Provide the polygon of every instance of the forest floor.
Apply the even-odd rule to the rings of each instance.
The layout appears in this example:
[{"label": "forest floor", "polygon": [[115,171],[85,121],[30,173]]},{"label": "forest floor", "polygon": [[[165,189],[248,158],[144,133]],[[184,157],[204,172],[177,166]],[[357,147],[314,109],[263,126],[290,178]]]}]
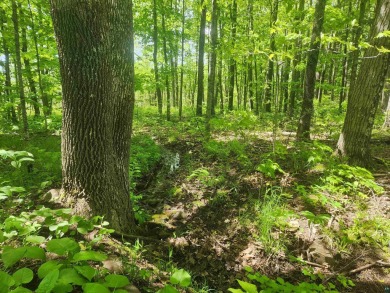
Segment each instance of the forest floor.
[{"label": "forest floor", "polygon": [[[359,203],[360,207],[351,202],[354,198],[345,194],[341,197],[342,207],[303,200],[301,195],[313,192],[312,186],[320,184],[325,171],[320,158],[314,168],[308,168],[298,161],[303,159],[308,166],[311,156],[321,155],[314,153],[308,155],[296,156],[300,152],[304,153],[307,146],[293,147],[293,133],[283,132],[223,132],[214,133],[209,143],[203,138],[184,132],[174,137],[154,135],[165,132],[143,128],[141,134],[153,136],[168,154],[158,168],[143,178],[135,192],[143,195],[142,206],[148,214],[152,215],[152,220],[144,224],[143,235],[164,241],[144,244],[145,255],[153,264],[159,259],[164,258],[189,271],[196,282],[218,292],[226,292],[229,287],[237,287],[236,279],[246,280],[246,267],[250,267],[255,271],[270,277],[280,277],[289,282],[296,283],[315,277],[311,273],[320,275],[323,283],[330,282],[338,283],[338,289],[342,292],[385,292],[385,287],[390,286],[389,256],[390,252],[389,232],[390,208],[390,163],[389,141],[377,139],[372,145],[377,164],[371,168],[377,183],[386,190],[381,196],[373,193]],[[253,167],[263,163],[265,158],[271,158],[278,162],[281,171],[275,170],[275,175],[266,176]],[[336,141],[325,139],[320,142],[334,149]],[[345,276],[351,279],[356,286],[350,288],[347,282],[339,276]],[[180,158],[180,162],[169,162],[175,157]],[[375,223],[375,219],[381,219],[382,224]],[[365,236],[364,229],[371,230]],[[377,261],[381,261],[386,264],[382,266]],[[330,217],[320,218],[324,214]],[[333,192],[325,189],[324,193]]]},{"label": "forest floor", "polygon": [[[328,289],[331,282],[341,292],[386,292],[385,288],[390,286],[390,136],[386,133],[375,136],[372,143],[373,163],[369,172],[364,169],[346,165],[333,155],[336,141],[329,131],[328,135],[317,135],[313,143],[295,143],[294,133],[280,130],[260,131],[248,117],[233,116],[229,119],[214,122],[212,136],[204,137],[203,120],[195,119],[189,122],[149,123],[137,122],[133,139],[131,171],[133,182],[133,198],[136,216],[140,224],[136,232],[128,239],[117,235],[96,246],[120,261],[119,270],[110,261],[106,269],[126,274],[135,286],[130,292],[155,292],[169,281],[169,277],[176,269],[184,269],[192,275],[192,286],[181,292],[228,292],[228,288],[239,288],[238,279],[250,282],[247,269],[277,280],[279,287],[282,282],[324,284]],[[20,205],[3,208],[6,212],[1,219],[44,205],[54,209],[61,207],[46,200],[45,194],[48,188],[59,189],[61,181],[60,154],[60,136],[33,135],[30,141],[23,141],[13,135],[0,135],[0,144],[7,149],[31,151],[36,159],[33,170],[18,169],[9,174],[17,179],[16,186],[31,186],[30,200],[18,201]]]}]

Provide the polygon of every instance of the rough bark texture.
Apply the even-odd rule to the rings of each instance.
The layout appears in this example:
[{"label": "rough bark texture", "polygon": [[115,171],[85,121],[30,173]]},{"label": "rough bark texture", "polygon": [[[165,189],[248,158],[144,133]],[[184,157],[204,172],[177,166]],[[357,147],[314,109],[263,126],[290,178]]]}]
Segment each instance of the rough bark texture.
[{"label": "rough bark texture", "polygon": [[379,33],[390,29],[390,0],[378,0],[376,8],[375,17],[370,34],[370,42],[372,46],[365,52],[356,81],[350,90],[351,92],[347,107],[347,112],[343,127],[337,146],[337,150],[340,155],[348,158],[350,164],[366,166],[370,163],[370,146],[371,134],[376,111],[379,104],[380,98],[387,72],[390,66],[390,53],[379,53],[377,49],[383,47],[390,50],[390,37],[375,38]]},{"label": "rough bark texture", "polygon": [[326,0],[317,0],[315,8],[315,13],[310,45],[307,60],[306,68],[305,72],[304,91],[302,106],[298,127],[297,134],[297,140],[310,140],[310,131],[311,121],[314,109],[313,102],[315,89],[316,73],[316,69],[318,61],[319,56],[319,52],[321,44],[321,34],[323,26],[325,9],[326,4]]},{"label": "rough bark texture", "polygon": [[128,173],[131,131],[134,102],[134,54],[132,12],[132,1],[87,0],[51,0],[52,15],[59,53],[63,93],[62,163],[64,201],[73,208],[75,213],[88,216],[96,214],[103,215],[113,228],[120,232],[130,231],[133,226],[133,216],[129,193],[129,178]]}]

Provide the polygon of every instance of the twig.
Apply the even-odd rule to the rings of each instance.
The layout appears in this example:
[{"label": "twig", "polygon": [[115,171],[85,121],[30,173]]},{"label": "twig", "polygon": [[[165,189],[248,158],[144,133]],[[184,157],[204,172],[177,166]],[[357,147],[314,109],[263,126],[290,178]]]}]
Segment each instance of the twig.
[{"label": "twig", "polygon": [[303,263],[308,265],[324,269],[328,268],[327,267],[327,266],[312,262],[311,261],[301,260]]},{"label": "twig", "polygon": [[146,241],[157,242],[162,242],[162,240],[144,236],[134,235],[125,234],[121,233],[113,232],[112,235],[118,238],[133,239],[137,239]]},{"label": "twig", "polygon": [[350,275],[353,274],[357,273],[370,268],[376,266],[381,266],[390,267],[390,263],[384,262],[380,260],[377,261],[372,263],[370,263],[365,265],[350,271],[348,274]]}]

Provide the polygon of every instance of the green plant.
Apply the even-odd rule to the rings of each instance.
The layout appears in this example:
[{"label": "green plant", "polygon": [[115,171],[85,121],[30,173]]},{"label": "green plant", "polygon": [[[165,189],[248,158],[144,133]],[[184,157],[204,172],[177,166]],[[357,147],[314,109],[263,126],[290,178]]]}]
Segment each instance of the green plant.
[{"label": "green plant", "polygon": [[171,276],[169,282],[171,284],[166,284],[163,288],[157,291],[157,293],[177,293],[181,292],[176,288],[186,288],[190,286],[191,282],[191,276],[188,272],[183,269],[182,269],[175,271]]},{"label": "green plant", "polygon": [[[0,227],[0,242],[4,244],[1,256],[3,268],[0,267],[0,288],[3,293],[13,289],[17,292],[31,292],[28,288],[33,289],[37,292],[71,292],[82,288],[84,292],[125,292],[121,288],[129,284],[127,277],[122,275],[108,274],[103,270],[96,269],[96,263],[100,263],[108,258],[106,253],[94,250],[94,244],[100,241],[105,234],[114,232],[105,227],[109,224],[100,217],[94,217],[89,220],[79,216],[73,216],[68,209],[53,210],[45,208],[28,212],[24,212],[19,216],[9,216]],[[98,230],[93,239],[88,242],[75,240],[76,233],[87,234],[93,230]],[[47,253],[57,256],[49,260],[45,259]],[[35,265],[31,267],[31,259]],[[35,269],[26,268],[26,265],[30,267]]]},{"label": "green plant", "polygon": [[257,167],[257,171],[261,172],[262,173],[267,177],[274,179],[276,178],[276,174],[279,173],[285,174],[283,173],[285,173],[282,169],[279,164],[270,159],[266,159]]},{"label": "green plant", "polygon": [[284,249],[284,241],[281,233],[275,232],[275,228],[284,228],[285,224],[290,216],[293,216],[293,213],[287,210],[284,206],[284,195],[280,187],[272,187],[267,189],[262,202],[258,206],[256,213],[257,214],[256,221],[259,235],[259,239],[262,243],[266,252],[279,251]]},{"label": "green plant", "polygon": [[[237,289],[233,288],[229,288],[228,290],[233,293],[257,293],[262,292],[267,293],[282,292],[291,293],[312,292],[331,293],[335,293],[339,292],[334,284],[329,282],[325,284],[318,284],[312,281],[318,280],[322,281],[323,277],[320,275],[314,274],[308,270],[304,271],[304,275],[309,276],[311,281],[307,282],[300,282],[295,285],[290,283],[279,277],[272,279],[264,275],[258,273],[254,273],[251,268],[246,268],[247,272],[247,277],[250,282],[240,280],[236,280],[241,288]],[[341,281],[339,282],[346,288],[350,288],[348,287],[354,286],[353,282],[341,275],[339,275]]]}]

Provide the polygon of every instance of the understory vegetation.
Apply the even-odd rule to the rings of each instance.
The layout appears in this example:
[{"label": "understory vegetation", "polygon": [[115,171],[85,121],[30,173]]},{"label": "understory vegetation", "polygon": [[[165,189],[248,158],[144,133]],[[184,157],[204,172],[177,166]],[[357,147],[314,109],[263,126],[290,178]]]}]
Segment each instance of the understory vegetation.
[{"label": "understory vegetation", "polygon": [[131,197],[138,226],[132,235],[118,234],[103,217],[84,218],[61,206],[61,162],[59,117],[54,115],[47,132],[40,132],[39,120],[31,120],[31,140],[22,140],[10,125],[3,126],[0,138],[0,241],[1,245],[0,292],[193,292],[383,292],[390,283],[389,274],[390,212],[389,189],[390,154],[388,148],[390,133],[380,130],[381,116],[375,124],[373,149],[375,163],[370,170],[349,165],[333,154],[341,119],[328,120],[326,110],[317,115],[313,133],[316,138],[313,142],[295,142],[289,124],[279,117],[258,117],[246,112],[234,111],[211,119],[211,136],[204,136],[204,119],[199,117],[169,122],[158,119],[153,109],[136,108],[129,174],[131,181]]}]

